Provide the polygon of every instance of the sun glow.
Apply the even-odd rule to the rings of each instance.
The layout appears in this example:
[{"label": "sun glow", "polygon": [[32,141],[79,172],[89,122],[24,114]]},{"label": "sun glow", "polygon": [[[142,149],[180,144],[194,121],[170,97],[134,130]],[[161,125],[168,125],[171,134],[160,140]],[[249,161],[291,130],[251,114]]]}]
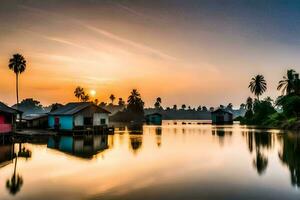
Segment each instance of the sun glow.
[{"label": "sun glow", "polygon": [[96,93],[97,92],[93,89],[91,90],[90,91],[90,95],[93,97],[95,97]]}]

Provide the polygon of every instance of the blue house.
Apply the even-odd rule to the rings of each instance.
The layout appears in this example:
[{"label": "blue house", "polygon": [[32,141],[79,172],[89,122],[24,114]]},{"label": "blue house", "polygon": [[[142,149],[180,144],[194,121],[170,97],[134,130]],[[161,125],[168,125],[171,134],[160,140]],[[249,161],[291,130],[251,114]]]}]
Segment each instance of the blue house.
[{"label": "blue house", "polygon": [[51,129],[55,129],[64,131],[83,130],[87,128],[108,126],[109,120],[108,122],[110,112],[90,102],[77,102],[75,103],[69,103],[49,113],[48,118],[48,125]]}]

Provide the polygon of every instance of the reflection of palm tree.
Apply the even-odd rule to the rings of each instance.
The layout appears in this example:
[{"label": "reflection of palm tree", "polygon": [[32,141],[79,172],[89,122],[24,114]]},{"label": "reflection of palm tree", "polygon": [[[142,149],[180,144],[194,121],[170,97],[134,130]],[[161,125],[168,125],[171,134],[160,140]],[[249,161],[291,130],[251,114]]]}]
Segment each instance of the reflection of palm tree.
[{"label": "reflection of palm tree", "polygon": [[290,171],[291,177],[291,182],[293,186],[295,186],[300,187],[300,140],[298,136],[286,135],[284,135],[283,138],[283,145],[282,150],[279,154],[279,157],[282,162],[286,165],[287,165]]},{"label": "reflection of palm tree", "polygon": [[21,187],[23,184],[23,179],[20,175],[16,173],[17,161],[17,155],[15,158],[14,172],[11,178],[11,179],[6,181],[6,187],[12,195],[14,195],[18,192],[20,191]]},{"label": "reflection of palm tree", "polygon": [[141,147],[142,145],[142,137],[136,136],[138,137],[131,137],[130,140],[131,148],[135,154]]},{"label": "reflection of palm tree", "polygon": [[272,137],[270,133],[266,132],[255,132],[254,135],[255,144],[256,148],[256,157],[254,161],[253,160],[253,164],[257,171],[259,175],[262,175],[265,171],[268,165],[268,160],[267,156],[263,155],[261,151],[261,149],[266,148],[268,149],[272,147]]},{"label": "reflection of palm tree", "polygon": [[259,96],[263,94],[266,90],[267,89],[267,85],[266,80],[265,80],[263,75],[258,75],[252,78],[250,83],[249,86],[251,92],[256,95],[256,96],[259,101]]},{"label": "reflection of palm tree", "polygon": [[258,149],[256,153],[256,158],[253,162],[253,164],[257,171],[259,175],[262,175],[265,171],[267,167],[268,163],[268,158],[262,154]]}]

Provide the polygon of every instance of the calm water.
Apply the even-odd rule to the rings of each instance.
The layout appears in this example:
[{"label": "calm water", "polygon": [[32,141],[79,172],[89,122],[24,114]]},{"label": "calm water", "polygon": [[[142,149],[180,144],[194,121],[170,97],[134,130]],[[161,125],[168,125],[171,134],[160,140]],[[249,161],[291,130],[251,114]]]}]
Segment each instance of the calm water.
[{"label": "calm water", "polygon": [[[34,199],[38,200],[45,199],[89,200],[124,199],[217,199],[300,199],[300,138],[297,134],[289,133],[282,133],[276,130],[259,130],[238,125],[226,126],[199,125],[195,123],[183,125],[179,123],[175,125],[169,121],[159,127],[153,126],[144,126],[141,131],[137,130],[131,132],[127,129],[120,129],[114,136],[60,137],[53,137],[20,144],[6,144],[0,146],[0,199]],[[12,159],[13,151],[17,154],[18,158]]]}]

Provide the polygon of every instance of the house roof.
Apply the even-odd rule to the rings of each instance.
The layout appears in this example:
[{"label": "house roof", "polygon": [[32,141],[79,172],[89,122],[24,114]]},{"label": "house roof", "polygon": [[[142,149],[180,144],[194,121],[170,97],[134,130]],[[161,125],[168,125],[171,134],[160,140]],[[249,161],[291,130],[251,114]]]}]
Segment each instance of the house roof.
[{"label": "house roof", "polygon": [[61,107],[49,113],[49,115],[73,115],[77,113],[90,106],[96,106],[97,108],[97,112],[100,113],[107,113],[109,114],[110,112],[102,108],[101,108],[90,102],[75,102],[73,103],[69,103],[64,106]]},{"label": "house roof", "polygon": [[219,108],[218,109],[212,112],[213,113],[217,113],[221,112],[226,113],[233,115],[234,114],[230,111],[225,109]]},{"label": "house roof", "polygon": [[1,102],[0,103],[0,112],[3,112],[11,114],[15,114],[22,113],[22,112],[16,109],[10,107]]},{"label": "house roof", "polygon": [[153,116],[154,115],[161,116],[163,115],[157,112],[153,112],[155,113],[151,113],[144,116]]},{"label": "house roof", "polygon": [[32,120],[39,119],[45,117],[47,117],[48,114],[46,113],[41,113],[39,114],[30,114],[22,117],[22,119],[27,120]]}]

